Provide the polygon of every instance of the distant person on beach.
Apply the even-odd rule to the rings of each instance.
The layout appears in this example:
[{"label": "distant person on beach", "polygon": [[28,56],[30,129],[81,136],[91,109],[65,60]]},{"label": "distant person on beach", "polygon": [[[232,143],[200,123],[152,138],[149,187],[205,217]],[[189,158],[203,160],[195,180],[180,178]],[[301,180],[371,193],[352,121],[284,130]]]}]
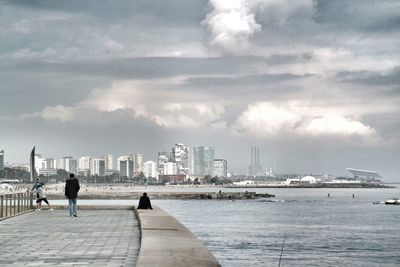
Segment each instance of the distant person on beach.
[{"label": "distant person on beach", "polygon": [[152,209],[151,203],[149,197],[148,198],[147,193],[143,193],[143,196],[140,197],[139,204],[137,209]]},{"label": "distant person on beach", "polygon": [[53,210],[44,192],[44,187],[43,189],[44,183],[42,182],[38,179],[36,179],[36,181],[31,191],[35,191],[37,200],[36,199],[37,206],[37,210],[40,211],[42,207],[42,201],[44,201],[48,206],[50,210]]},{"label": "distant person on beach", "polygon": [[69,210],[70,216],[78,217],[77,216],[76,202],[77,198],[78,192],[80,189],[79,180],[75,177],[73,173],[70,173],[65,185],[65,195],[68,199],[69,203]]}]

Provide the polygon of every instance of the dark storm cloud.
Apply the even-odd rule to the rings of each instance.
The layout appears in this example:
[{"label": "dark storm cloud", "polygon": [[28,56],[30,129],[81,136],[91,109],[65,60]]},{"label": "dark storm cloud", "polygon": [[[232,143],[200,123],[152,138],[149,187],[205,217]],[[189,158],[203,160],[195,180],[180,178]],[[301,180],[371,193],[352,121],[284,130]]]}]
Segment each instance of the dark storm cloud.
[{"label": "dark storm cloud", "polygon": [[400,30],[400,19],[398,14],[400,14],[400,6],[397,0],[381,2],[383,1],[365,0],[358,0],[354,1],[340,0],[335,1],[325,0],[318,0],[316,6],[317,12],[314,19],[319,23],[338,28],[345,31],[356,31],[382,33]]},{"label": "dark storm cloud", "polygon": [[386,73],[381,73],[369,71],[347,72],[339,72],[337,75],[338,78],[345,82],[365,85],[378,86],[400,86],[400,67],[396,67]]},{"label": "dark storm cloud", "polygon": [[284,82],[311,77],[314,76],[310,74],[306,75],[296,75],[288,73],[283,74],[273,74],[251,75],[231,78],[227,77],[212,77],[190,78],[187,80],[188,84],[193,86],[200,87],[207,87],[214,86],[221,87],[219,86],[226,87],[226,86],[233,87],[237,86],[241,87],[247,85],[247,86],[260,85],[264,85],[266,84]]},{"label": "dark storm cloud", "polygon": [[113,23],[120,21],[129,21],[145,26],[151,25],[172,26],[176,26],[185,27],[189,25],[193,26],[198,24],[204,17],[205,8],[207,5],[208,0],[192,1],[172,0],[166,1],[160,0],[156,1],[138,0],[134,1],[128,0],[120,0],[116,1],[112,0],[99,1],[95,0],[87,0],[83,1],[77,0],[63,1],[41,0],[36,1],[24,0],[6,0],[5,4],[21,8],[52,12],[55,11],[69,13],[86,15],[90,16]]},{"label": "dark storm cloud", "polygon": [[[116,79],[149,79],[170,77],[182,75],[190,75],[225,74],[237,74],[251,72],[258,64],[269,65],[275,65],[291,63],[299,61],[304,61],[303,56],[300,57],[287,55],[274,55],[266,58],[260,57],[226,57],[204,58],[152,57],[92,60],[83,60],[71,62],[50,62],[34,60],[18,60],[13,63],[3,64],[0,63],[0,67],[5,71],[16,72],[22,72],[53,73],[96,76],[103,77],[108,77]],[[273,75],[265,76],[265,80],[293,79],[299,76],[287,73],[282,75]],[[250,77],[242,81],[252,82]],[[258,79],[255,74],[256,84]],[[262,75],[258,78],[262,79]]]}]

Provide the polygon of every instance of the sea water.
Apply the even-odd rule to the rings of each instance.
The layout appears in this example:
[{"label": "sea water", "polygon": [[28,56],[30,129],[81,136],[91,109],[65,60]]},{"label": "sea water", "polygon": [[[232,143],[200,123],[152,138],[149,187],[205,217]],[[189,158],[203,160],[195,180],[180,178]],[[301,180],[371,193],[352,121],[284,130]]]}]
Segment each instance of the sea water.
[{"label": "sea water", "polygon": [[400,197],[400,189],[390,189],[257,189],[256,191],[276,194],[275,198],[251,200],[171,200],[153,201],[159,206],[179,220],[195,234],[209,249],[223,266],[278,266],[281,253],[281,266],[400,266],[400,206],[395,206],[372,203],[394,197]]},{"label": "sea water", "polygon": [[[152,200],[153,204],[157,205],[176,218],[194,233],[199,240],[205,245],[223,266],[278,266],[281,257],[281,266],[400,266],[400,205],[396,206],[372,203],[376,201],[382,201],[392,197],[400,197],[400,189],[238,189],[210,188],[206,191],[257,191],[261,193],[269,192],[277,196],[273,198],[250,200]],[[133,200],[78,200],[78,204],[138,204]],[[184,191],[205,191],[204,189],[185,189]],[[147,188],[150,196],[153,189]]]}]

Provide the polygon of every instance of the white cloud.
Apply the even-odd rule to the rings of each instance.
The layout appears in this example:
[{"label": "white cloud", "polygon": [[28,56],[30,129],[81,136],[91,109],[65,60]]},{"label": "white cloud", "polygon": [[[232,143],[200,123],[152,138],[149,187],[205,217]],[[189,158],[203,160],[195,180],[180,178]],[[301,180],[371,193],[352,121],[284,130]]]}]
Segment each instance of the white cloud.
[{"label": "white cloud", "polygon": [[369,126],[362,123],[362,122],[354,120],[349,117],[330,115],[321,117],[315,118],[305,125],[302,129],[306,134],[310,134],[315,136],[322,135],[330,135],[330,134],[342,136],[350,135],[371,136],[376,136],[377,134],[376,130]]},{"label": "white cloud", "polygon": [[234,51],[246,46],[249,39],[255,33],[261,30],[261,25],[255,21],[255,15],[249,11],[249,7],[246,1],[238,0],[225,1],[223,0],[211,0],[210,3],[213,9],[211,13],[207,14],[206,18],[202,21],[202,25],[206,25],[212,36],[210,44],[219,46],[228,50]]},{"label": "white cloud", "polygon": [[338,136],[347,137],[354,136],[365,137],[367,141],[376,142],[379,136],[376,130],[370,126],[352,118],[351,114],[345,115],[341,112],[336,112],[332,109],[320,107],[318,108],[314,107],[309,109],[305,103],[293,101],[294,102],[282,103],[259,102],[249,105],[247,109],[238,117],[233,126],[236,131],[263,138],[266,137],[275,137],[281,135],[293,135],[310,137],[333,136]]},{"label": "white cloud", "polygon": [[40,116],[47,120],[58,120],[62,122],[66,122],[71,121],[75,118],[75,109],[72,107],[67,107],[60,105],[51,107],[49,106],[44,109],[40,112]]},{"label": "white cloud", "polygon": [[158,125],[164,127],[196,128],[205,127],[212,123],[219,121],[225,112],[224,106],[218,103],[210,102],[206,96],[196,97],[192,94],[180,92],[175,92],[172,90],[158,89],[163,86],[163,81],[150,82],[138,81],[121,81],[119,82],[114,82],[111,87],[105,90],[94,90],[82,104],[87,108],[95,109],[100,111],[109,112],[120,110],[130,110],[134,111],[135,117],[142,117],[154,122]]}]

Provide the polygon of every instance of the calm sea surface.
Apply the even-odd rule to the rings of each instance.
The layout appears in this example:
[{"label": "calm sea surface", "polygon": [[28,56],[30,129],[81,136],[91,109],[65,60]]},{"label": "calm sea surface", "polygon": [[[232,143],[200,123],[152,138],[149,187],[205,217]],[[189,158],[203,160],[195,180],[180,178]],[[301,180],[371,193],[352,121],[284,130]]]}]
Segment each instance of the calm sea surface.
[{"label": "calm sea surface", "polygon": [[[281,266],[400,266],[400,207],[380,204],[372,204],[373,201],[381,201],[393,197],[400,197],[400,188],[393,189],[247,189],[251,191],[274,193],[276,198],[252,200],[153,200],[153,203],[170,213],[192,231],[209,249],[223,266],[278,266],[283,239],[286,234]],[[220,189],[224,191],[243,191],[240,189]],[[113,201],[122,204],[133,203],[129,201]],[[218,192],[219,188],[213,188],[208,191]],[[81,200],[80,204],[88,204]]]}]

